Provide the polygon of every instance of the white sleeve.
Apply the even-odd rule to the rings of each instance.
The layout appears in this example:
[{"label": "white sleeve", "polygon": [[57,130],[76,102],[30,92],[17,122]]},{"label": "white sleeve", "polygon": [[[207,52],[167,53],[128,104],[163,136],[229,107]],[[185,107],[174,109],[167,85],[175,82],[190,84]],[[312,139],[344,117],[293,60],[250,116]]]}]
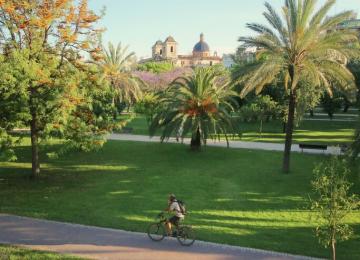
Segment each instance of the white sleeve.
[{"label": "white sleeve", "polygon": [[174,211],[176,208],[176,204],[173,202],[172,202],[169,208],[171,210],[169,211]]}]

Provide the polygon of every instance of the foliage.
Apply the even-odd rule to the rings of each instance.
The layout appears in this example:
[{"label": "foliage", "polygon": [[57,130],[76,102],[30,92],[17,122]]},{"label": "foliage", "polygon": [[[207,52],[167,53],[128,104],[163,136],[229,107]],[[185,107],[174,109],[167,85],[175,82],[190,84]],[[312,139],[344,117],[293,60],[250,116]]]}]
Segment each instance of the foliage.
[{"label": "foliage", "polygon": [[303,81],[298,83],[301,85],[297,90],[296,97],[297,95],[297,100],[295,114],[295,122],[297,126],[301,121],[306,112],[309,111],[314,110],[319,104],[324,94],[324,89],[318,86],[312,86],[309,82]]},{"label": "foliage", "polygon": [[325,112],[329,115],[330,119],[332,119],[334,114],[340,110],[344,101],[343,97],[338,95],[332,97],[328,95],[330,94],[325,94],[321,99],[321,104],[323,108],[324,112]]},{"label": "foliage", "polygon": [[[100,89],[111,94],[98,71],[94,70],[85,63],[81,55],[87,53],[99,61],[99,35],[103,30],[95,28],[95,23],[101,18],[88,8],[87,0],[37,0],[33,1],[19,0],[0,1],[0,43],[3,56],[2,68],[0,72],[1,84],[0,102],[7,111],[13,111],[5,118],[6,123],[0,126],[8,132],[16,126],[29,127],[31,132],[32,152],[32,173],[34,177],[40,174],[39,145],[40,139],[50,138],[52,133],[66,129],[73,124],[72,133],[65,131],[72,138],[75,132],[79,138],[73,140],[80,149],[88,150],[92,147],[98,147],[103,144],[93,138],[105,134],[104,129],[109,129],[95,112],[92,106],[100,100],[98,96],[89,93],[90,89],[96,92]],[[100,120],[95,120],[96,116]]]},{"label": "foliage", "polygon": [[358,90],[356,100],[357,98],[357,106],[360,107],[360,59],[353,59],[348,65],[349,69],[353,74],[355,78],[356,83]]},{"label": "foliage", "polygon": [[136,66],[136,57],[134,52],[128,53],[128,46],[124,47],[119,42],[116,48],[110,41],[106,49],[103,45],[101,49],[102,50],[101,59],[99,60],[95,59],[94,62],[100,67],[107,78],[108,79],[115,94],[114,105],[115,106],[123,102],[130,105],[141,98],[142,94],[143,81],[142,81],[131,72]]},{"label": "foliage", "polygon": [[211,68],[197,68],[191,76],[177,78],[169,89],[165,92],[160,102],[164,109],[163,109],[156,114],[150,127],[150,135],[153,136],[157,129],[162,129],[161,141],[168,138],[175,133],[179,137],[184,138],[189,131],[192,137],[191,147],[197,149],[201,147],[201,142],[205,144],[210,135],[224,134],[227,140],[227,133],[234,133],[236,132],[231,113],[234,109],[235,101],[233,98],[236,94],[232,89],[229,75],[224,74],[222,70],[218,70],[210,67]]},{"label": "foliage", "polygon": [[263,121],[269,122],[270,120],[277,119],[281,111],[279,106],[278,106],[277,102],[273,101],[270,96],[265,95],[261,95],[254,98],[251,103],[241,107],[240,111],[240,116],[245,122],[256,121],[260,121],[260,126],[259,130],[260,136],[262,135]]},{"label": "foliage", "polygon": [[168,72],[172,71],[175,69],[175,65],[171,62],[147,62],[143,64],[139,64],[137,67],[137,70],[142,71],[150,72],[156,74]]},{"label": "foliage", "polygon": [[154,93],[147,93],[141,98],[143,99],[139,100],[135,106],[135,112],[138,113],[145,115],[148,127],[149,127],[154,118],[155,114],[160,111],[161,107],[159,103],[159,95]]},{"label": "foliage", "polygon": [[241,117],[245,122],[256,121],[267,121],[267,122],[273,119],[276,119],[279,113],[277,102],[273,101],[270,96],[266,95],[262,95],[255,97],[251,102],[241,108],[239,112]]},{"label": "foliage", "polygon": [[12,136],[7,133],[4,129],[0,128],[0,162],[1,160],[10,161],[15,161],[17,158],[15,153],[13,149],[14,145],[16,142]]},{"label": "foliage", "polygon": [[284,172],[288,172],[290,165],[290,155],[295,111],[297,100],[297,90],[303,85],[298,83],[304,81],[312,87],[321,87],[331,95],[333,86],[335,85],[345,90],[355,90],[354,77],[346,67],[349,58],[354,57],[359,54],[357,34],[349,30],[335,30],[338,24],[349,19],[353,16],[353,12],[346,11],[330,17],[326,16],[336,0],[327,0],[323,6],[315,11],[317,0],[285,0],[285,4],[282,9],[283,17],[279,15],[269,3],[265,4],[267,11],[263,14],[271,27],[254,23],[250,23],[246,26],[259,34],[254,37],[240,37],[239,41],[243,42],[245,47],[255,47],[259,49],[257,54],[258,62],[253,64],[252,69],[246,74],[239,78],[239,82],[245,83],[241,93],[241,97],[254,90],[259,94],[264,87],[280,78],[284,80],[284,87],[288,96],[288,112],[283,167]]},{"label": "foliage", "polygon": [[320,223],[316,230],[316,234],[318,237],[320,243],[327,247],[331,246],[332,250],[333,259],[336,259],[336,254],[335,247],[338,242],[350,239],[353,233],[353,232],[350,226],[346,224],[345,217],[360,206],[359,199],[354,195],[349,194],[350,187],[352,186],[347,179],[349,172],[346,161],[336,157],[332,157],[329,161],[319,164],[314,170],[314,179],[311,183],[314,191],[317,197],[311,203],[311,209],[317,211]]}]

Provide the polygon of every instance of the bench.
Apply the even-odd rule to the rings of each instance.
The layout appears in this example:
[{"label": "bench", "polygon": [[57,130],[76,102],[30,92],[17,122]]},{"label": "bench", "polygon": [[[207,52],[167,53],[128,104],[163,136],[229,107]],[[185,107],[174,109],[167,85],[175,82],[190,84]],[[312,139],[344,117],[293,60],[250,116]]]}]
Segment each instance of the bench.
[{"label": "bench", "polygon": [[327,151],[327,145],[311,144],[299,144],[299,147],[302,151],[303,153],[303,149],[309,149],[318,150],[322,150],[324,152],[326,149]]}]

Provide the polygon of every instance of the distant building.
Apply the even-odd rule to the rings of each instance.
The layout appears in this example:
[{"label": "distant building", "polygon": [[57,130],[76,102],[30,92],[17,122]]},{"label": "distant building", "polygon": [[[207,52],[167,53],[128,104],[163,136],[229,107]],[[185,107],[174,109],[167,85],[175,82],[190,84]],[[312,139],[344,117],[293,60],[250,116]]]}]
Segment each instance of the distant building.
[{"label": "distant building", "polygon": [[351,19],[353,20],[349,20],[342,23],[337,26],[338,31],[339,30],[346,29],[350,29],[358,32],[360,37],[360,19]]},{"label": "distant building", "polygon": [[249,63],[254,62],[256,58],[256,54],[259,49],[255,47],[247,48],[239,47],[236,52],[236,54],[224,54],[223,57],[223,65],[228,68],[230,68],[234,66],[235,64],[239,63]]},{"label": "distant building", "polygon": [[193,49],[192,55],[178,55],[177,50],[177,43],[172,36],[167,37],[165,41],[163,42],[159,40],[153,45],[152,50],[152,58],[148,59],[141,60],[140,63],[143,63],[151,61],[160,62],[164,61],[168,61],[173,63],[177,66],[182,67],[210,66],[222,63],[222,58],[217,56],[217,52],[211,55],[209,46],[204,40],[204,35],[203,32],[200,36],[200,42],[196,43]]},{"label": "distant building", "polygon": [[233,58],[233,54],[224,54],[222,58],[223,58],[223,64],[226,68],[230,68],[234,66],[236,64]]}]

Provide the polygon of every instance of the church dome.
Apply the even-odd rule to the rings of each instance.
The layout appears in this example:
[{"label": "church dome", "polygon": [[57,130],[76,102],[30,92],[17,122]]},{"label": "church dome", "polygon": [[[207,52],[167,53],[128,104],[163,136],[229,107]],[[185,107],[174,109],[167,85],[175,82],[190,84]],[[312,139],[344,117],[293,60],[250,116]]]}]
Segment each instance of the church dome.
[{"label": "church dome", "polygon": [[201,34],[200,37],[200,41],[194,46],[193,51],[194,52],[209,52],[210,50],[209,46],[204,40],[204,34]]}]

